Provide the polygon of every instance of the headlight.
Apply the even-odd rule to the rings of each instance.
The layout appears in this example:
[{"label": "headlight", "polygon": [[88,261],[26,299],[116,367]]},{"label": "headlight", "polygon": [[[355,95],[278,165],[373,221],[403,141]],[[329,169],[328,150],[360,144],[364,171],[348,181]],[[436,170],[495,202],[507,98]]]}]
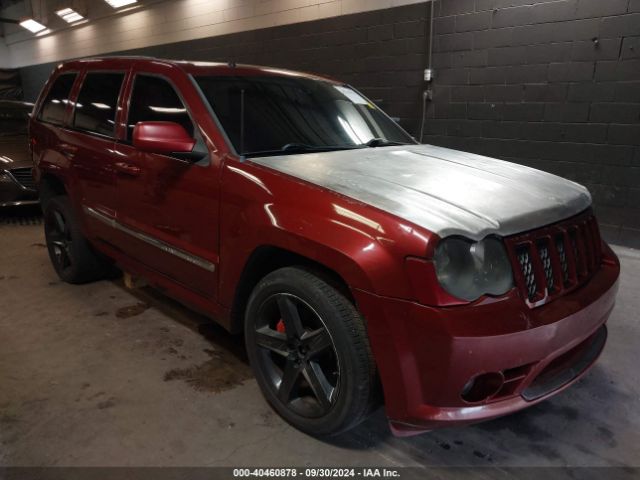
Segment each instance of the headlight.
[{"label": "headlight", "polygon": [[501,295],[513,288],[513,278],[511,265],[505,248],[501,241],[496,238],[488,237],[478,243],[470,240],[458,237],[451,237],[441,241],[436,248],[434,259],[437,278],[443,289],[455,297],[468,301],[473,301],[485,294],[496,295]]}]

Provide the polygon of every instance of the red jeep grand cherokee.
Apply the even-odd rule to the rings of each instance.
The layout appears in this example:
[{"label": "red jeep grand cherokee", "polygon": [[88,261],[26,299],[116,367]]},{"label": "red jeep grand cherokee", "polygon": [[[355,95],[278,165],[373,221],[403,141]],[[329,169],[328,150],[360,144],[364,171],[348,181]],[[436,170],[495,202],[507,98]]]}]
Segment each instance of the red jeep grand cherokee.
[{"label": "red jeep grand cherokee", "polygon": [[350,86],[324,78],[271,68],[133,58],[110,58],[67,62],[55,70],[38,100],[30,126],[35,176],[45,214],[45,232],[51,260],[60,278],[72,284],[101,279],[114,264],[210,316],[233,332],[244,332],[250,361],[265,398],[291,425],[314,435],[336,434],[359,424],[375,404],[380,383],[392,431],[401,436],[455,423],[474,422],[514,412],[559,392],[585,373],[602,351],[606,338],[605,323],[614,305],[619,267],[617,257],[600,238],[588,191],[578,184],[527,167],[439,147],[418,144],[377,107]]}]

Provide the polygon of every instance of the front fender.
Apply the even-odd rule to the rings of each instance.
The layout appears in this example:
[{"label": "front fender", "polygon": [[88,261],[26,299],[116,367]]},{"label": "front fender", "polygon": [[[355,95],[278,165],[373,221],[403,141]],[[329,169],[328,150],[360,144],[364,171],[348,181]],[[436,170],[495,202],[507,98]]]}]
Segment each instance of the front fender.
[{"label": "front fender", "polygon": [[404,259],[408,256],[424,256],[433,237],[430,233],[383,211],[335,193],[250,163],[231,162],[224,167],[222,183],[221,226],[220,302],[226,306],[230,305],[246,262],[257,248],[266,245],[277,247],[305,257],[323,265],[339,274],[351,289],[358,289],[396,298],[413,298],[404,267]]}]

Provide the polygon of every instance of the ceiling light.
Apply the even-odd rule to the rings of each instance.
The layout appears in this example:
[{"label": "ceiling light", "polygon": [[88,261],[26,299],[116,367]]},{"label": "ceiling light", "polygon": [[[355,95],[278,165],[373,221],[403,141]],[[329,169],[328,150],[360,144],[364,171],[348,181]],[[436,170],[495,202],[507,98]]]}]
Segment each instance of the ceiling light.
[{"label": "ceiling light", "polygon": [[28,19],[20,22],[20,26],[32,32],[33,33],[37,33],[41,31],[46,29],[46,27],[40,23],[32,19]]},{"label": "ceiling light", "polygon": [[110,6],[116,9],[125,6],[137,3],[137,0],[105,0]]},{"label": "ceiling light", "polygon": [[77,12],[71,8],[66,8],[61,10],[56,11],[56,14],[64,20],[69,24],[84,20],[84,17]]}]

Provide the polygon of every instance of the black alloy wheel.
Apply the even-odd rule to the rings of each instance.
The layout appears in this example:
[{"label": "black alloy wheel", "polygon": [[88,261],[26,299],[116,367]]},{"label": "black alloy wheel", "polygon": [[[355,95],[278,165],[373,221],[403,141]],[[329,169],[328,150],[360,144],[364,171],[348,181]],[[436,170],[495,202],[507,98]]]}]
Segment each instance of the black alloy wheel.
[{"label": "black alloy wheel", "polygon": [[305,302],[292,294],[281,293],[273,295],[263,303],[255,327],[255,336],[262,367],[280,401],[292,410],[302,416],[311,418],[326,415],[338,397],[338,381],[340,374],[339,361],[330,335],[320,316]]},{"label": "black alloy wheel", "polygon": [[245,338],[248,356],[258,383],[266,399],[283,418],[301,431],[318,436],[333,435],[346,431],[361,422],[376,404],[377,385],[375,367],[363,318],[350,300],[341,291],[314,272],[303,267],[294,266],[281,268],[265,276],[255,287],[249,299],[245,314]]},{"label": "black alloy wheel", "polygon": [[72,258],[71,249],[73,242],[69,225],[60,210],[54,210],[50,216],[46,219],[47,239],[53,254],[51,256],[56,271],[65,272],[72,266]]}]

